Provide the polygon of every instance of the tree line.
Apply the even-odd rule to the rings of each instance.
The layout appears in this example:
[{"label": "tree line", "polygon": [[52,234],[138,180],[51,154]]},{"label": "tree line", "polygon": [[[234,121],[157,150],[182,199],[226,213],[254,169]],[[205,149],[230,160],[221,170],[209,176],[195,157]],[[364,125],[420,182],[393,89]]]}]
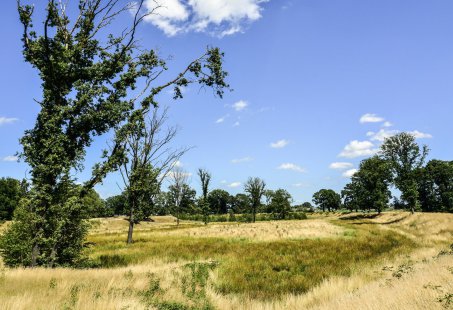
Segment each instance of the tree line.
[{"label": "tree line", "polygon": [[330,211],[345,208],[351,211],[363,210],[368,211],[374,210],[379,213],[390,205],[392,194],[391,188],[398,190],[401,195],[393,197],[392,208],[409,210],[413,212],[417,211],[434,212],[453,212],[453,161],[446,161],[433,159],[425,163],[429,150],[426,145],[420,146],[412,134],[403,132],[385,139],[377,155],[362,161],[357,172],[351,177],[351,181],[344,187],[340,194],[330,189],[323,189],[315,193],[313,197],[313,202],[324,211]]}]

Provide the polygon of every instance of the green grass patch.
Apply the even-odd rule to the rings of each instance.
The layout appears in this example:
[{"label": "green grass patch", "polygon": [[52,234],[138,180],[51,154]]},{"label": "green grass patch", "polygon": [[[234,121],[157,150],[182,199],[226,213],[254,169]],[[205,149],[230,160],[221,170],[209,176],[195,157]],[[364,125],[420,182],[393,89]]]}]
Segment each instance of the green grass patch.
[{"label": "green grass patch", "polygon": [[[373,224],[353,225],[349,222],[340,223],[347,229],[344,238],[305,239],[301,240],[253,241],[246,239],[200,238],[181,236],[153,236],[152,232],[138,236],[134,244],[125,245],[125,234],[91,235],[89,240],[95,243],[89,254],[94,260],[101,261],[108,265],[118,265],[139,263],[152,258],[157,258],[169,261],[196,261],[212,259],[220,263],[217,268],[218,278],[215,286],[218,291],[225,294],[241,294],[260,299],[276,299],[288,293],[302,294],[331,276],[349,276],[357,269],[386,257],[390,257],[408,252],[416,246],[414,242],[402,235],[388,230],[382,230]],[[195,279],[205,279],[207,274],[206,266],[202,267],[194,264],[193,271]],[[200,280],[202,284],[195,284],[205,286],[204,280]]]}]

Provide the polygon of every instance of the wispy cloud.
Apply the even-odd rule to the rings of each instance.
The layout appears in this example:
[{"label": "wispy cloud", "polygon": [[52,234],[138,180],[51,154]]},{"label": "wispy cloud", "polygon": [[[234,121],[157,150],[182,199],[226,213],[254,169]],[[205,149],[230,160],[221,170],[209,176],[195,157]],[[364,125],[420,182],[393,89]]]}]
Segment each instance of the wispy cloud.
[{"label": "wispy cloud", "polygon": [[230,161],[234,164],[249,162],[254,160],[252,159],[254,158],[250,157],[246,156],[248,157],[238,158],[240,159],[234,159]]},{"label": "wispy cloud", "polygon": [[229,184],[228,183],[228,187],[232,188],[236,188],[241,186],[241,182],[233,182]]},{"label": "wispy cloud", "polygon": [[364,123],[374,123],[381,122],[385,121],[385,119],[375,114],[369,113],[362,115],[359,121],[363,124]]},{"label": "wispy cloud", "polygon": [[241,100],[237,102],[232,105],[233,109],[239,112],[240,111],[244,110],[249,104],[247,104],[249,103],[243,100]]},{"label": "wispy cloud", "polygon": [[283,140],[279,140],[273,143],[270,143],[270,147],[275,148],[283,148],[289,144],[289,141],[285,139],[281,139]]},{"label": "wispy cloud", "polygon": [[18,161],[18,157],[16,156],[7,156],[3,158],[2,157],[2,161],[9,162],[16,162]]},{"label": "wispy cloud", "polygon": [[2,125],[11,124],[19,120],[16,118],[0,117],[0,126]]},{"label": "wispy cloud", "polygon": [[424,133],[417,130],[412,131],[408,132],[413,135],[416,139],[423,139],[430,138],[434,137],[432,135],[428,133]]},{"label": "wispy cloud", "polygon": [[228,119],[229,115],[224,115],[226,116],[223,116],[215,121],[216,125],[217,124],[223,123],[226,119],[227,117]]},{"label": "wispy cloud", "polygon": [[334,162],[329,165],[330,170],[331,169],[342,170],[350,168],[354,165],[353,164],[348,162]]},{"label": "wispy cloud", "polygon": [[302,173],[306,172],[305,171],[305,169],[293,163],[284,163],[277,167],[277,169],[284,170],[290,170]]}]

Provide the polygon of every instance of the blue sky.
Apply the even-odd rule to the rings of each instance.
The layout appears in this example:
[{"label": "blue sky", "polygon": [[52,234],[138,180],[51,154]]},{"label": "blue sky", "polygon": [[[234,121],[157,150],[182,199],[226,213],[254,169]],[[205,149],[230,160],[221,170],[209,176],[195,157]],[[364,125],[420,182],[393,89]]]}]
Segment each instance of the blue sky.
[{"label": "blue sky", "polygon": [[[226,93],[223,100],[214,97],[211,91],[189,86],[182,101],[173,102],[169,93],[160,97],[161,105],[170,107],[169,125],[178,125],[181,129],[174,146],[195,146],[181,160],[184,169],[193,174],[200,166],[213,172],[212,188],[223,188],[234,194],[243,190],[243,184],[250,175],[263,178],[271,189],[286,188],[297,202],[310,200],[313,193],[321,188],[341,190],[358,163],[376,150],[384,137],[399,131],[412,131],[431,148],[430,158],[452,160],[453,106],[453,2],[449,0],[428,1],[314,0],[189,0],[159,0],[167,7],[140,27],[139,36],[143,47],[158,48],[163,57],[173,56],[169,64],[173,74],[202,52],[207,45],[219,46],[225,53],[225,68],[230,74],[228,80],[234,91]],[[26,129],[32,127],[39,108],[32,98],[40,99],[40,82],[35,70],[22,60],[20,36],[22,31],[16,11],[15,1],[5,1],[0,12],[3,46],[0,52],[2,102],[0,106],[0,175],[21,178],[27,175],[27,165],[14,161],[13,155],[21,149],[18,140]],[[87,171],[77,176],[82,181],[87,178],[91,165],[97,160],[106,140],[102,137],[97,139],[88,152],[86,162]],[[114,173],[97,190],[104,197],[118,193],[119,178]],[[119,31],[130,17],[125,15],[111,31]],[[42,1],[37,1],[36,18],[42,18]],[[194,174],[191,184],[199,190],[198,180]]]}]

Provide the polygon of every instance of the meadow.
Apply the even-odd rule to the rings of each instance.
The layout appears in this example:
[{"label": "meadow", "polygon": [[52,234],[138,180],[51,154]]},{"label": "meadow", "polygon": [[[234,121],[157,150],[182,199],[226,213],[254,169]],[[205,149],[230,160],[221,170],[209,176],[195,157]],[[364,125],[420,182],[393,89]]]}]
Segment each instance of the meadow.
[{"label": "meadow", "polygon": [[210,223],[206,225],[200,222],[183,221],[177,226],[173,217],[156,217],[137,226],[133,245],[126,245],[127,223],[123,218],[93,219],[86,251],[87,260],[79,269],[59,268],[12,269],[2,268],[0,279],[0,309],[356,309],[447,309],[453,307],[453,250],[449,246],[453,239],[453,214],[387,212],[380,215],[368,214],[314,213],[305,220],[271,221],[252,223]]}]

